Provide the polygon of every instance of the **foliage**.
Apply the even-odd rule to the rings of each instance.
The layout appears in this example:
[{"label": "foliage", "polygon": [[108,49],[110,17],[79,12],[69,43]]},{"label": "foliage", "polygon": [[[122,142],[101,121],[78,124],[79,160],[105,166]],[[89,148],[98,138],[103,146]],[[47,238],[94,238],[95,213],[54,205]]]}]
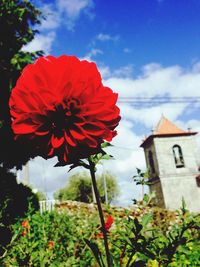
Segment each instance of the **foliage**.
[{"label": "foliage", "polygon": [[[0,22],[1,28],[0,41],[1,61],[0,68],[1,72],[4,76],[5,81],[9,87],[4,88],[4,92],[13,87],[21,71],[27,63],[29,63],[33,61],[41,51],[39,51],[32,53],[20,51],[22,47],[28,43],[33,40],[34,36],[38,31],[31,28],[35,25],[40,23],[41,12],[33,6],[29,0],[12,0],[8,1],[6,0],[2,0],[0,8]],[[8,95],[8,92],[4,93]]]},{"label": "foliage", "polygon": [[42,51],[37,51],[33,53],[22,51],[22,47],[32,41],[35,35],[38,31],[32,27],[40,23],[41,13],[29,0],[1,0],[0,9],[0,52],[1,56],[0,61],[0,82],[1,86],[0,97],[0,120],[1,124],[0,131],[0,144],[1,148],[0,153],[0,163],[2,162],[6,167],[11,168],[16,165],[19,169],[33,154],[29,152],[31,147],[24,147],[22,143],[18,143],[14,140],[10,125],[10,117],[8,103],[11,89],[15,86],[16,81],[25,65],[32,62],[40,55],[42,54]]},{"label": "foliage", "polygon": [[[30,213],[24,218],[19,220],[13,227],[15,233],[11,242],[5,249],[0,262],[0,266],[25,266],[36,267],[42,266],[57,267],[72,266],[83,267],[106,266],[105,261],[105,253],[103,245],[103,239],[99,236],[100,228],[96,212],[85,212],[82,208],[77,211],[69,213],[63,211],[40,214],[41,213]],[[198,215],[192,214],[183,208],[175,213],[176,217],[172,217],[167,230],[156,224],[154,214],[152,208],[141,208],[139,216],[133,216],[132,211],[117,212],[117,210],[109,208],[105,214],[111,214],[114,218],[114,224],[109,230],[109,244],[112,257],[113,267],[134,267],[138,266],[159,267],[180,267],[199,266],[200,258],[200,242],[199,236],[200,220]],[[170,216],[163,211],[163,216],[169,220]],[[99,266],[95,264],[95,261],[99,262]],[[163,225],[166,220],[163,219]]]},{"label": "foliage", "polygon": [[[35,210],[39,209],[38,197],[34,194],[30,188],[22,184],[17,184],[16,179],[14,174],[5,170],[4,168],[0,167],[0,186],[1,190],[0,199],[0,245],[6,244],[10,242],[11,236],[10,226],[14,223],[28,211],[29,205],[31,205]],[[0,249],[1,252],[1,246]]]},{"label": "foliage", "polygon": [[69,177],[69,179],[67,185],[59,190],[54,194],[55,199],[58,199],[59,201],[72,200],[84,202],[88,203],[92,202],[92,189],[90,179],[90,177],[84,172],[80,173],[78,173]]},{"label": "foliage", "polygon": [[[15,235],[10,245],[5,249],[1,264],[4,266],[39,266],[37,267],[46,266],[92,266],[91,263],[94,263],[92,256],[84,241],[84,238],[90,238],[91,233],[95,229],[97,224],[95,216],[88,216],[91,220],[85,220],[85,218],[78,215],[70,216],[64,213],[51,212],[53,213],[42,213],[28,214],[26,218],[22,220],[22,218],[14,227]],[[25,220],[27,223],[27,228],[22,226]],[[27,232],[23,232],[25,228]]]},{"label": "foliage", "polygon": [[[110,234],[110,241],[112,244],[111,250],[113,257],[113,266],[126,266],[124,267],[149,266],[161,267],[170,266],[199,266],[200,258],[200,238],[199,240],[200,219],[199,215],[190,214],[183,206],[177,214],[176,222],[172,221],[166,232],[163,228],[153,227],[155,224],[152,212],[144,214],[139,218],[130,216],[129,215],[128,220],[120,220],[113,231]],[[92,249],[94,254],[102,255],[101,250],[93,245]],[[105,265],[100,263],[100,267]]]},{"label": "foliage", "polygon": [[152,183],[150,182],[149,181],[150,175],[149,170],[147,170],[144,172],[141,170],[137,168],[136,167],[137,174],[132,177],[134,182],[136,182],[136,185],[141,185],[142,187],[142,200],[144,197],[144,187],[145,185],[149,185]]},{"label": "foliage", "polygon": [[32,152],[32,148],[31,144],[25,147],[20,143],[14,140],[10,124],[10,115],[8,105],[9,98],[11,89],[15,86],[16,81],[25,65],[32,62],[40,55],[42,54],[42,51],[37,51],[32,53],[21,51],[22,47],[32,41],[37,31],[33,27],[40,23],[41,13],[29,0],[1,0],[0,9],[0,83],[1,85],[0,96],[0,162],[1,166],[0,171],[0,186],[1,190],[0,199],[0,244],[5,244],[10,241],[11,236],[10,225],[16,221],[19,216],[23,216],[28,208],[28,201],[32,202],[34,206],[38,208],[38,200],[29,188],[21,184],[18,185],[14,176],[12,173],[6,171],[14,166],[21,168],[22,164],[26,163],[29,158],[34,156]]},{"label": "foliage", "polygon": [[41,201],[48,199],[46,198],[46,194],[42,191],[37,191],[36,194],[40,202]]},{"label": "foliage", "polygon": [[[57,199],[61,201],[69,200],[82,201],[80,202],[90,203],[93,201],[92,186],[92,184],[90,176],[85,172],[80,172],[69,177],[69,179],[67,185],[63,188],[57,191],[54,195],[55,199]],[[99,190],[100,196],[102,202],[105,203],[104,179],[106,179],[107,188],[108,202],[109,203],[117,196],[118,192],[118,187],[117,182],[115,176],[112,175],[108,173],[106,173],[99,176],[97,176],[97,185]]]},{"label": "foliage", "polygon": [[106,203],[105,188],[105,180],[106,182],[107,194],[108,204],[109,204],[117,197],[119,193],[119,189],[118,184],[116,180],[116,177],[112,175],[108,172],[104,172],[100,177],[97,177],[97,184],[100,195],[100,198],[102,203]]}]

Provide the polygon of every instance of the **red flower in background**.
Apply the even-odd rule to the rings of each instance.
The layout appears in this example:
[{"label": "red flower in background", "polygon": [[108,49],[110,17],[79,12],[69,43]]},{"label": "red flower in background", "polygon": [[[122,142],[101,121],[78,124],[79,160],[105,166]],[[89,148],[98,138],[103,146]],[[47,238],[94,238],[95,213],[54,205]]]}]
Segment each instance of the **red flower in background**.
[{"label": "red flower in background", "polygon": [[49,241],[48,244],[48,249],[51,250],[54,246],[55,245],[54,241]]},{"label": "red flower in background", "polygon": [[27,220],[23,220],[21,224],[23,228],[27,229],[28,227],[29,229],[29,224]]},{"label": "red flower in background", "polygon": [[50,56],[40,58],[33,64],[28,65],[23,71],[15,87],[12,91],[10,101],[10,110],[12,118],[12,127],[15,137],[36,142],[38,149],[43,157],[48,158],[54,156],[58,156],[60,164],[67,164],[96,153],[100,150],[100,145],[105,141],[111,141],[116,134],[115,128],[118,124],[120,119],[119,113],[119,109],[116,105],[118,95],[111,90],[110,88],[103,86],[100,74],[97,69],[95,64],[85,61],[81,61],[75,57],[65,55],[57,58]]},{"label": "red flower in background", "polygon": [[105,223],[105,227],[108,232],[111,227],[114,221],[113,217],[110,215],[109,215]]},{"label": "red flower in background", "polygon": [[22,234],[25,238],[27,234],[27,230],[30,226],[29,227],[29,222],[27,220],[23,220],[21,224],[22,228],[23,228],[22,233]]},{"label": "red flower in background", "polygon": [[[114,221],[114,218],[110,215],[108,215],[108,217],[105,223],[105,228],[108,233]],[[103,238],[103,232],[102,232],[98,234],[97,237],[102,238]]]},{"label": "red flower in background", "polygon": [[22,234],[25,238],[27,234],[27,233],[26,229],[25,229],[23,231],[22,229]]}]

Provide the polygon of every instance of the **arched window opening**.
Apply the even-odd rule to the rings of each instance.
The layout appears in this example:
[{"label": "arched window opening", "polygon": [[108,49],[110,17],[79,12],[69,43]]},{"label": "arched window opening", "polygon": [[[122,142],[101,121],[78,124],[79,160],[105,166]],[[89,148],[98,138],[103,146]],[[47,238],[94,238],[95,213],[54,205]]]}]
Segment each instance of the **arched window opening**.
[{"label": "arched window opening", "polygon": [[149,151],[148,156],[150,167],[151,173],[154,174],[155,172],[155,167],[154,162],[153,155],[151,151]]},{"label": "arched window opening", "polygon": [[173,154],[176,167],[177,168],[181,168],[185,166],[184,161],[182,150],[180,146],[178,145],[174,145],[173,148]]},{"label": "arched window opening", "polygon": [[196,178],[196,181],[197,187],[200,187],[200,176],[199,174]]}]

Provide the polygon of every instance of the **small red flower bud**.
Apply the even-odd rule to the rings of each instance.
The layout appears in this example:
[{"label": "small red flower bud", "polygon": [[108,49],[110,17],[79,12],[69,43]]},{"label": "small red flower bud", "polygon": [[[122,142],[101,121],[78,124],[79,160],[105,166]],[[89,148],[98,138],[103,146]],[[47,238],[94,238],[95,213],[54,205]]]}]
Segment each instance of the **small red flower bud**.
[{"label": "small red flower bud", "polygon": [[22,229],[22,234],[25,238],[27,234],[27,231],[24,229],[23,231]]},{"label": "small red flower bud", "polygon": [[23,220],[21,224],[23,228],[29,228],[29,224],[27,220]]},{"label": "small red flower bud", "polygon": [[49,246],[52,247],[54,246],[54,242],[53,241],[49,241]]},{"label": "small red flower bud", "polygon": [[54,241],[49,241],[48,244],[48,249],[51,250],[54,246],[55,245]]}]

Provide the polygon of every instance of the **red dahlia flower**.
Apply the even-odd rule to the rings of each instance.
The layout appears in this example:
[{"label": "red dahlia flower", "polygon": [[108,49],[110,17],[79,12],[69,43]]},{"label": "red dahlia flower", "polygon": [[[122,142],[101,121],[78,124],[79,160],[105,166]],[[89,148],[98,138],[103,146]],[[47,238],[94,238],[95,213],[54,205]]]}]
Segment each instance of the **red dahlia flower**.
[{"label": "red dahlia flower", "polygon": [[60,164],[68,164],[87,157],[100,151],[100,145],[105,141],[111,141],[116,134],[115,128],[120,120],[119,109],[116,105],[118,95],[111,90],[110,88],[103,86],[100,75],[94,63],[90,63],[84,60],[82,61],[73,56],[66,56],[64,55],[57,58],[50,56],[40,58],[33,64],[26,66],[12,91],[9,104],[12,118],[12,128],[16,138],[26,141],[31,141],[35,143],[40,155],[46,158],[57,156]]}]

